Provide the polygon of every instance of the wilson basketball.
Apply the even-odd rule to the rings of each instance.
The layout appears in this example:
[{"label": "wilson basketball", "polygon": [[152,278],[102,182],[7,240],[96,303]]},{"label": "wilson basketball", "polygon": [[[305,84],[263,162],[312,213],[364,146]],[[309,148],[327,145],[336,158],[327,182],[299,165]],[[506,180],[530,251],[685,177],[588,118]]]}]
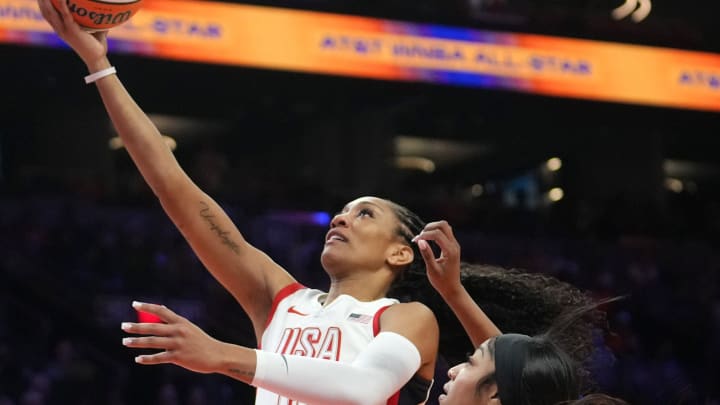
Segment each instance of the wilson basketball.
[{"label": "wilson basketball", "polygon": [[54,6],[58,9],[60,5],[59,1],[66,1],[69,9],[75,21],[84,29],[91,32],[107,30],[127,22],[142,6],[143,0],[51,0]]}]

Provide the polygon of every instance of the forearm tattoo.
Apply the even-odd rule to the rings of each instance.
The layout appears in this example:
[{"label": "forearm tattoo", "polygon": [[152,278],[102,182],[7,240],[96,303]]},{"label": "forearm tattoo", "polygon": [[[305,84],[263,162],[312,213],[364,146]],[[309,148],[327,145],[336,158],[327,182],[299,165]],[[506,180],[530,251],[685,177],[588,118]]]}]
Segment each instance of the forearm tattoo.
[{"label": "forearm tattoo", "polygon": [[243,370],[235,368],[232,368],[227,371],[234,376],[241,377],[245,377],[254,378],[255,372],[253,371]]},{"label": "forearm tattoo", "polygon": [[210,207],[206,202],[202,201],[200,203],[203,208],[200,210],[200,214],[203,219],[207,222],[213,232],[219,237],[223,245],[227,246],[236,254],[240,254],[240,246],[234,241],[230,239],[230,232],[222,229],[217,224],[214,219],[215,215],[211,214]]}]

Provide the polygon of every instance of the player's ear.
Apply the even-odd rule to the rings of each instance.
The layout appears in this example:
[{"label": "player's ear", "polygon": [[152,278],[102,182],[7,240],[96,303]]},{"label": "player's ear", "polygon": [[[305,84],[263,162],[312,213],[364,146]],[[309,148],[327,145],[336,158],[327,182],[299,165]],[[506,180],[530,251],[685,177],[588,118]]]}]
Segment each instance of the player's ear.
[{"label": "player's ear", "polygon": [[486,402],[490,405],[501,405],[501,402],[499,398],[498,388],[496,383],[491,383],[486,385],[486,390],[484,394],[484,395],[488,396],[488,402]]},{"label": "player's ear", "polygon": [[413,261],[414,257],[413,251],[411,247],[403,243],[394,243],[390,248],[389,254],[387,260],[390,265],[399,267],[408,265]]}]

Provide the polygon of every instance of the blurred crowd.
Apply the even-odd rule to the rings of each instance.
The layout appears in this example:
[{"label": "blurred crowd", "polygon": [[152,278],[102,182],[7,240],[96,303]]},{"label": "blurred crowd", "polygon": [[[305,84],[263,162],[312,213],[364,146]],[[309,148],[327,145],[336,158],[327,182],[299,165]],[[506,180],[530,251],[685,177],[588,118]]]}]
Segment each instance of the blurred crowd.
[{"label": "blurred crowd", "polygon": [[[142,367],[132,362],[136,352],[122,347],[120,322],[138,320],[130,305],[132,299],[164,303],[220,339],[253,346],[254,340],[251,325],[239,306],[205,270],[157,204],[110,204],[61,195],[28,197],[4,197],[0,199],[0,383],[0,405],[128,404],[189,405],[216,404],[252,404],[253,389],[223,376],[194,374],[173,366]],[[720,347],[720,255],[710,242],[699,240],[620,236],[605,239],[499,234],[460,226],[456,226],[465,261],[487,263],[549,274],[602,297],[626,294],[630,297],[607,314],[613,334],[604,337],[608,355],[597,357],[596,378],[600,390],[638,404],[720,404]],[[248,240],[291,271],[301,283],[325,289],[327,279],[318,261],[326,226],[297,217],[250,213],[230,204],[226,208]]]}]

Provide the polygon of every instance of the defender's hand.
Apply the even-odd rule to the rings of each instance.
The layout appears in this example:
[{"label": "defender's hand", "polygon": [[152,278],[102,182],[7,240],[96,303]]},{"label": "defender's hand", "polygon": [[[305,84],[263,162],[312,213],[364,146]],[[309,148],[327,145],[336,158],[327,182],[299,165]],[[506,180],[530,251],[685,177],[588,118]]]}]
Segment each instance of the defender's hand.
[{"label": "defender's hand", "polygon": [[[427,224],[423,231],[412,240],[417,243],[426,265],[426,270],[429,281],[433,286],[441,295],[452,294],[459,289],[462,288],[460,278],[460,246],[453,233],[450,225],[445,221],[439,221]],[[433,241],[440,247],[441,251],[440,257],[436,258],[427,241]]]}]

